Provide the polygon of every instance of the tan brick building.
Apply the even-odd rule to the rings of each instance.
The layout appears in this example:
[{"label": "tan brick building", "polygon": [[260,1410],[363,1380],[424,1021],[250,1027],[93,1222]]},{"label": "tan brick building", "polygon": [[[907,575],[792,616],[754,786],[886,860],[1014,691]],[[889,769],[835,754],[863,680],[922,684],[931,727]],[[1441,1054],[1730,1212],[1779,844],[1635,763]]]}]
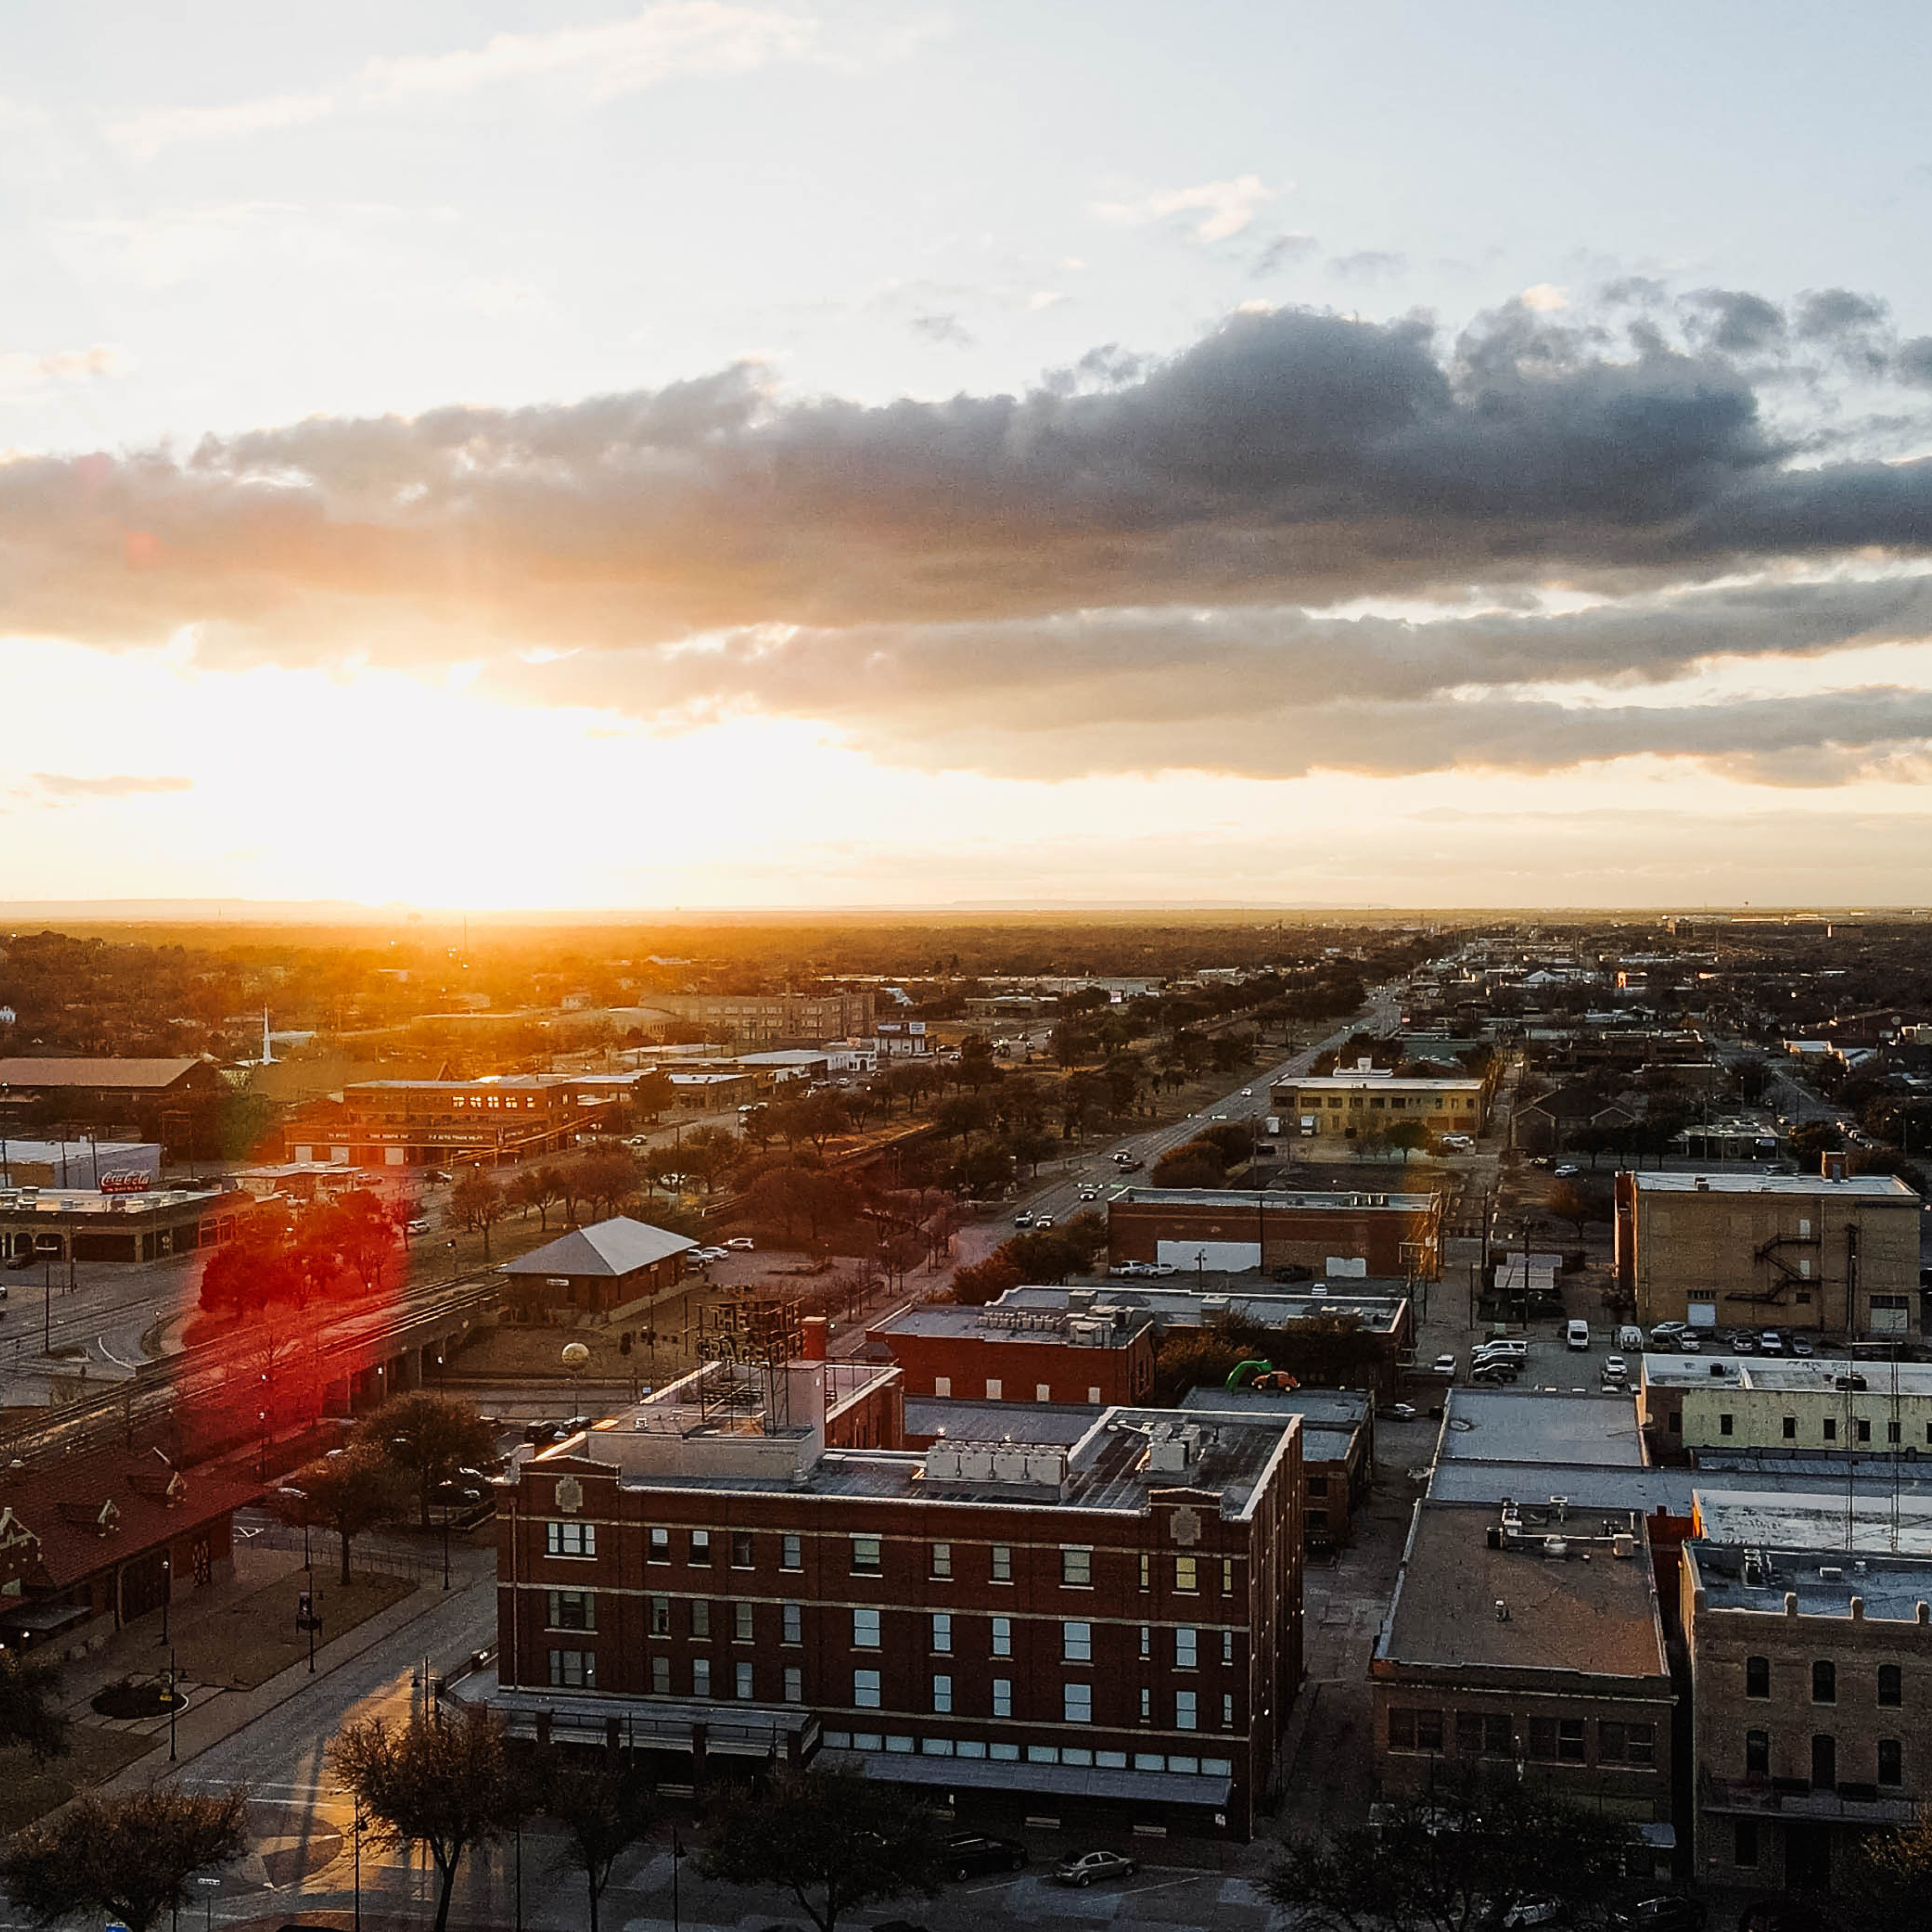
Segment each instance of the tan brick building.
[{"label": "tan brick building", "polygon": [[1932,1790],[1932,1747],[1925,1718],[1932,1708],[1932,1556],[1722,1544],[1701,1538],[1686,1544],[1679,1574],[1682,1624],[1692,1671],[1694,1869],[1702,1882],[1826,1889],[1842,1878],[1862,1834],[1912,1822]]},{"label": "tan brick building", "polygon": [[1398,1078],[1384,1072],[1360,1071],[1322,1077],[1309,1076],[1277,1082],[1270,1090],[1270,1113],[1281,1119],[1285,1136],[1330,1140],[1354,1140],[1407,1123],[1418,1124],[1432,1134],[1480,1134],[1486,1118],[1488,1085],[1482,1078]]},{"label": "tan brick building", "polygon": [[1615,1217],[1617,1280],[1646,1324],[1670,1318],[1702,1329],[1733,1326],[1794,1328],[1865,1337],[1909,1339],[1922,1332],[1918,1287],[1920,1197],[1896,1177],[1871,1174],[1841,1178],[1771,1174],[1623,1172],[1616,1175]]}]

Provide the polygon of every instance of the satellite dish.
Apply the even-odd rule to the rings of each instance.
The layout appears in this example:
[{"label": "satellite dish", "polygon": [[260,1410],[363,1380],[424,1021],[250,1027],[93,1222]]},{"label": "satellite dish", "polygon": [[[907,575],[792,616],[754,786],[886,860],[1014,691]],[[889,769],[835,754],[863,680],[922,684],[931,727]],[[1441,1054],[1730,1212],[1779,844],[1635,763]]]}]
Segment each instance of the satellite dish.
[{"label": "satellite dish", "polygon": [[590,1359],[590,1351],[586,1345],[580,1342],[572,1342],[566,1345],[562,1351],[561,1359],[566,1366],[573,1370],[583,1368]]}]

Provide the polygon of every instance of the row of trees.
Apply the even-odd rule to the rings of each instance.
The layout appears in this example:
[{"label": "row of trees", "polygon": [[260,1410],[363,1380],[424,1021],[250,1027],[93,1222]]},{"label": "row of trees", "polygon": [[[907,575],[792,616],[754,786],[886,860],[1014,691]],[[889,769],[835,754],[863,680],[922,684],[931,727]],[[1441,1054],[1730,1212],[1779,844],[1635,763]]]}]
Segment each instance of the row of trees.
[{"label": "row of trees", "polygon": [[1084,1210],[1060,1227],[1019,1232],[998,1244],[982,1262],[955,1270],[950,1287],[954,1301],[968,1305],[983,1306],[1012,1288],[1024,1283],[1063,1282],[1070,1275],[1086,1273],[1106,1246],[1106,1225],[1099,1216]]},{"label": "row of trees", "polygon": [[374,1192],[358,1189],[293,1211],[272,1203],[256,1208],[236,1238],[215,1249],[204,1268],[199,1294],[201,1308],[214,1314],[259,1316],[276,1306],[302,1310],[334,1298],[352,1280],[365,1294],[380,1288],[384,1272],[400,1244],[399,1216]]}]

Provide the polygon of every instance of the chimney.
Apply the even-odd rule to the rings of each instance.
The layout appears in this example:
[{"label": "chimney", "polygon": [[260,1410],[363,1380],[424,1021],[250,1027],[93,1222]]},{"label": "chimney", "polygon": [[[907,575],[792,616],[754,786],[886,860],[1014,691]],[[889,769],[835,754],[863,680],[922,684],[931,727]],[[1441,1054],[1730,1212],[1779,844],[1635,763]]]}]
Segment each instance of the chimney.
[{"label": "chimney", "polygon": [[828,1318],[822,1316],[807,1316],[801,1322],[800,1359],[808,1361],[821,1361],[828,1359]]},{"label": "chimney", "polygon": [[1822,1178],[1828,1182],[1843,1183],[1846,1178],[1846,1155],[1841,1150],[1826,1151],[1822,1156],[1821,1172]]}]

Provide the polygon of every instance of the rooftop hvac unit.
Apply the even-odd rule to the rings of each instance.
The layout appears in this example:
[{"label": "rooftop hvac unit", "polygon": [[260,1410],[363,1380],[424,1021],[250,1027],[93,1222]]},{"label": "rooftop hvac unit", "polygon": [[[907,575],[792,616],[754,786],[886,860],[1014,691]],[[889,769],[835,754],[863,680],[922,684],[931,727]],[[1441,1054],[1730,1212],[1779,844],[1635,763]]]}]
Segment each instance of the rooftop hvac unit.
[{"label": "rooftop hvac unit", "polygon": [[1619,1532],[1612,1538],[1612,1552],[1613,1557],[1623,1559],[1632,1558],[1635,1553],[1635,1538],[1630,1532]]},{"label": "rooftop hvac unit", "polygon": [[1018,1482],[1026,1480],[1028,1459],[1024,1450],[1004,1446],[992,1453],[992,1472],[995,1480],[1005,1482]]},{"label": "rooftop hvac unit", "polygon": [[994,1453],[989,1447],[962,1448],[959,1452],[960,1464],[958,1473],[964,1480],[989,1480],[994,1474]]},{"label": "rooftop hvac unit", "polygon": [[1202,1297],[1201,1305],[1204,1313],[1216,1313],[1226,1312],[1229,1306],[1228,1298],[1225,1294],[1212,1294]]},{"label": "rooftop hvac unit", "polygon": [[924,1474],[927,1478],[957,1479],[962,1475],[962,1454],[958,1448],[936,1443],[926,1450],[924,1465]]},{"label": "rooftop hvac unit", "polygon": [[1027,1455],[1028,1479],[1035,1484],[1058,1489],[1064,1482],[1067,1458],[1064,1450],[1051,1448],[1029,1450]]},{"label": "rooftop hvac unit", "polygon": [[1149,1443],[1148,1468],[1151,1474],[1184,1474],[1189,1465],[1190,1444],[1184,1436],[1165,1436],[1153,1438]]}]

